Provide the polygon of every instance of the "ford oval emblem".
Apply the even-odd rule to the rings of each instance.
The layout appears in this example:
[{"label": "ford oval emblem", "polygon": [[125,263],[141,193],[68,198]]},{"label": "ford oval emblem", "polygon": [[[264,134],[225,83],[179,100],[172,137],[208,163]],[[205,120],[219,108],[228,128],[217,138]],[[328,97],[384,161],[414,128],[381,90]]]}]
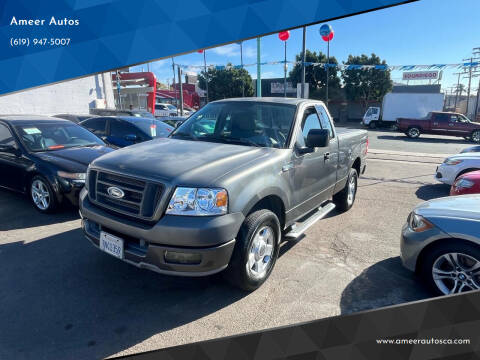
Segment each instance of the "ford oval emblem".
[{"label": "ford oval emblem", "polygon": [[107,189],[107,191],[110,197],[117,199],[120,199],[124,197],[125,195],[124,191],[118,187],[112,186]]}]

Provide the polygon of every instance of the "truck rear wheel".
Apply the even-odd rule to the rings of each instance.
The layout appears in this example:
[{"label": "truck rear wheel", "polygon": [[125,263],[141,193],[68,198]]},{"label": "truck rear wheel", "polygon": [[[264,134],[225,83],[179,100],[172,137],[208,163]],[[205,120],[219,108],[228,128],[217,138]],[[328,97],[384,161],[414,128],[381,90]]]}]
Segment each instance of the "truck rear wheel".
[{"label": "truck rear wheel", "polygon": [[225,273],[229,281],[235,286],[247,291],[253,291],[262,285],[269,276],[274,266],[278,256],[281,233],[278,217],[269,210],[263,209],[254,212],[248,215],[241,227],[237,237],[235,246],[230,263]]},{"label": "truck rear wheel", "polygon": [[333,196],[333,201],[338,209],[341,211],[347,211],[352,207],[355,200],[356,196],[358,181],[358,174],[356,169],[351,168],[349,174],[345,187],[338,193]]},{"label": "truck rear wheel", "polygon": [[417,138],[419,137],[421,132],[419,128],[417,127],[410,127],[407,131],[406,135],[410,138]]}]

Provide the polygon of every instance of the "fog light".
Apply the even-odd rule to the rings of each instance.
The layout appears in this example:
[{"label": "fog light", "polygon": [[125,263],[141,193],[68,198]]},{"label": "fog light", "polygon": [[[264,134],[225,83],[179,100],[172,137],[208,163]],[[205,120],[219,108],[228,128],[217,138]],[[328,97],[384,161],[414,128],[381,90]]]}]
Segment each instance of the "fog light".
[{"label": "fog light", "polygon": [[200,264],[201,260],[201,254],[189,253],[170,251],[166,250],[164,255],[165,261],[166,263],[181,264],[189,264],[193,265],[196,264]]}]

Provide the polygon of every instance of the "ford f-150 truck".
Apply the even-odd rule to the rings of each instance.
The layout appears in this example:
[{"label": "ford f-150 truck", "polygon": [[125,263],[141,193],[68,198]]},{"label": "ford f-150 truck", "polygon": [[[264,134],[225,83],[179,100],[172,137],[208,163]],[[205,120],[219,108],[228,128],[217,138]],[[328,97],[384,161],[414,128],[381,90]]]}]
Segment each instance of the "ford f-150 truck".
[{"label": "ford f-150 truck", "polygon": [[462,114],[450,112],[430,112],[423,118],[418,119],[404,118],[397,119],[397,126],[399,131],[404,132],[409,138],[418,138],[422,133],[429,134],[448,135],[462,137],[471,140],[476,143],[480,143],[480,123],[476,123],[471,121]]},{"label": "ford f-150 truck", "polygon": [[336,207],[342,211],[348,210],[355,201],[358,176],[365,171],[368,144],[367,131],[360,130],[335,129],[328,111],[322,102],[302,99],[268,98],[242,98],[211,102],[193,115],[167,138],[130,146],[97,159],[89,166],[85,188],[80,197],[80,208],[84,233],[91,242],[102,250],[133,265],[166,274],[190,276],[203,276],[223,271],[233,284],[246,290],[254,290],[268,278],[278,257],[281,239],[297,238],[309,227]]}]

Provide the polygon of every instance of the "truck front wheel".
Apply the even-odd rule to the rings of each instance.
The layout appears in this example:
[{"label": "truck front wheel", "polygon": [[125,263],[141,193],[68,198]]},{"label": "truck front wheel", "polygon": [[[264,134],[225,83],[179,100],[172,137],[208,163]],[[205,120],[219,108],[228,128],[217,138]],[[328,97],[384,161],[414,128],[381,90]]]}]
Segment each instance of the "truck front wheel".
[{"label": "truck front wheel", "polygon": [[225,273],[229,281],[235,286],[247,291],[252,291],[261,286],[269,276],[274,266],[278,256],[281,233],[278,217],[269,210],[263,209],[254,212],[248,215],[241,227],[237,237],[235,246],[230,263]]}]

